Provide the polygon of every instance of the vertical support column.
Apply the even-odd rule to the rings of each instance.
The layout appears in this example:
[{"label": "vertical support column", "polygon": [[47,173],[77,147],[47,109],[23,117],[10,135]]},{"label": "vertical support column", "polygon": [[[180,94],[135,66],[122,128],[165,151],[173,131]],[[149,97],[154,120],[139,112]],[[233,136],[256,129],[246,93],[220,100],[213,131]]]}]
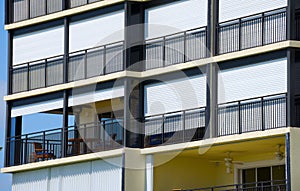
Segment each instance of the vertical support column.
[{"label": "vertical support column", "polygon": [[153,155],[147,155],[146,158],[146,191],[153,191],[153,186],[154,170],[154,162]]},{"label": "vertical support column", "polygon": [[289,134],[289,140],[287,136],[287,140],[286,145],[287,150],[286,151],[287,179],[288,180],[287,185],[287,191],[295,191],[299,190],[300,186],[299,178],[300,174],[300,162],[299,164],[300,156],[299,147],[300,141],[299,136],[300,138],[300,129],[298,128],[290,128],[290,133],[286,135],[288,136]]},{"label": "vertical support column", "polygon": [[[137,2],[125,1],[125,29],[124,33],[125,39],[125,46],[124,69],[132,71],[144,71],[144,51],[144,10],[143,3]],[[143,109],[143,95],[142,86],[139,79],[129,78],[124,78],[124,127],[125,131],[124,136],[124,140],[125,146],[130,147],[138,148],[142,147],[143,143],[143,129],[142,125]]]},{"label": "vertical support column", "polygon": [[286,147],[285,154],[286,152],[285,156],[286,154],[285,160],[286,168],[285,172],[286,170],[286,177],[287,183],[286,181],[287,186],[286,184],[286,189],[287,191],[291,191],[291,170],[290,161],[291,163],[290,158],[290,133],[287,133],[286,135],[286,139],[285,143]]},{"label": "vertical support column", "polygon": [[288,84],[287,99],[287,126],[289,127],[293,127],[297,126],[296,113],[295,99],[296,87],[297,87],[296,82],[297,71],[295,63],[295,58],[296,54],[295,53],[295,49],[291,48],[288,48],[287,53],[287,77]]},{"label": "vertical support column", "polygon": [[124,81],[124,136],[124,142],[126,147],[139,148],[143,147],[143,127],[142,122],[141,108],[143,104],[141,104],[142,97],[141,92],[141,87],[140,80],[132,78],[125,78]]},{"label": "vertical support column", "polygon": [[7,24],[11,23],[13,19],[12,18],[12,13],[11,15],[13,8],[13,4],[11,2],[13,1],[9,0],[5,0],[5,24]]},{"label": "vertical support column", "polygon": [[[68,135],[68,101],[69,95],[68,90],[64,90],[63,95],[63,127],[62,146],[62,157],[64,157],[67,155]],[[69,20],[66,16],[64,19],[64,53],[63,72],[63,82],[66,83],[68,82],[68,64],[69,44]]]},{"label": "vertical support column", "polygon": [[[12,31],[8,31],[8,48],[7,55],[8,59],[7,64],[7,93],[8,95],[12,93],[12,78],[11,71],[13,59],[13,41],[12,43],[13,37],[13,33]],[[8,101],[6,104],[6,145],[5,164],[7,166],[11,165],[10,164],[11,159],[10,152],[10,148],[11,150],[10,144],[7,140],[8,137],[11,137],[11,129],[12,131],[11,124],[11,112],[12,106],[11,102]],[[5,2],[8,4],[9,1]]]},{"label": "vertical support column", "polygon": [[295,17],[296,19],[295,14],[295,8],[296,6],[295,1],[297,0],[288,0],[287,15],[287,40],[295,40],[296,38],[296,32]]},{"label": "vertical support column", "polygon": [[125,57],[124,68],[125,70],[138,71],[143,71],[144,67],[142,62],[144,57],[143,49],[144,43],[144,9],[142,3],[138,2],[125,1],[125,32],[124,30],[125,36]]},{"label": "vertical support column", "polygon": [[[206,100],[207,98],[206,104],[207,108],[206,113],[206,127],[207,127],[209,131],[209,136],[207,132],[206,134],[210,137],[216,137],[217,120],[218,90],[218,65],[215,63],[211,63],[206,66],[207,81],[207,93]],[[217,34],[216,27],[218,23],[218,20],[219,0],[209,0],[208,11],[208,33],[207,38],[208,38],[207,42],[208,56],[212,57],[216,55],[217,53]]]}]

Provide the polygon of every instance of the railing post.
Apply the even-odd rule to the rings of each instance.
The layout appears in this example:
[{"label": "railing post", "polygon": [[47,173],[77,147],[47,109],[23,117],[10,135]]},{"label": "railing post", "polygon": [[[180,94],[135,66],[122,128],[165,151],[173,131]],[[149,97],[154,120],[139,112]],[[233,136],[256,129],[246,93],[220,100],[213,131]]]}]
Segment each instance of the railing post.
[{"label": "railing post", "polygon": [[242,134],[242,130],[243,132],[242,127],[242,122],[241,117],[242,119],[241,108],[241,103],[242,102],[238,101],[238,118],[239,130],[239,134]]},{"label": "railing post", "polygon": [[27,67],[27,91],[31,90],[30,89],[30,68],[29,70],[30,65],[28,62]]},{"label": "railing post", "polygon": [[184,35],[184,55],[183,60],[184,58],[183,62],[185,63],[187,61],[187,57],[186,52],[187,54],[187,50],[186,43],[187,45],[186,39],[186,35],[187,35],[185,30]]},{"label": "railing post", "polygon": [[261,101],[261,108],[262,122],[262,131],[266,130],[265,129],[265,124],[264,109],[264,99],[262,96]]},{"label": "railing post", "polygon": [[87,79],[87,50],[85,50],[84,55],[84,79]]},{"label": "railing post", "polygon": [[47,4],[48,0],[45,0],[45,15],[47,15],[48,10],[47,12],[48,8],[47,10],[48,2]]},{"label": "railing post", "polygon": [[262,43],[261,43],[263,47],[264,44],[264,36],[265,32],[264,28],[265,18],[265,13],[262,13],[262,36],[261,37]]},{"label": "railing post", "polygon": [[45,79],[45,83],[44,84],[46,88],[47,86],[47,67],[48,63],[47,65],[48,60],[46,58],[45,61],[45,73],[44,71]]},{"label": "railing post", "polygon": [[28,5],[27,3],[28,8],[28,12],[27,16],[28,18],[26,19],[30,19],[30,10],[31,12],[30,8],[31,2],[30,4],[31,0],[28,0]]},{"label": "railing post", "polygon": [[28,142],[28,136],[26,133],[25,137],[25,141],[24,154],[24,164],[28,163],[27,162],[27,156]]},{"label": "railing post", "polygon": [[162,136],[161,134],[162,138],[162,145],[164,142],[164,138],[165,140],[164,135],[164,130],[165,120],[165,116],[163,113],[162,118],[162,129],[161,127],[162,131]]},{"label": "railing post", "polygon": [[166,46],[165,48],[166,43],[165,42],[166,38],[164,35],[163,40],[163,59],[162,57],[163,61],[162,59],[163,63],[163,67],[165,67],[165,62],[166,56],[165,52],[166,54]]},{"label": "railing post", "polygon": [[103,75],[107,74],[106,73],[106,45],[104,45],[103,48]]},{"label": "railing post", "polygon": [[42,152],[43,156],[42,159],[44,162],[45,158],[46,144],[45,135],[45,131],[43,131],[43,145]]},{"label": "railing post", "polygon": [[239,20],[239,38],[238,36],[239,44],[239,49],[237,50],[241,50],[242,48],[242,33],[241,35],[242,31],[242,21],[240,17]]},{"label": "railing post", "polygon": [[186,121],[185,117],[186,113],[187,112],[183,111],[183,125],[182,123],[183,127],[183,142],[185,142],[185,127],[186,129],[185,124],[185,119]]}]

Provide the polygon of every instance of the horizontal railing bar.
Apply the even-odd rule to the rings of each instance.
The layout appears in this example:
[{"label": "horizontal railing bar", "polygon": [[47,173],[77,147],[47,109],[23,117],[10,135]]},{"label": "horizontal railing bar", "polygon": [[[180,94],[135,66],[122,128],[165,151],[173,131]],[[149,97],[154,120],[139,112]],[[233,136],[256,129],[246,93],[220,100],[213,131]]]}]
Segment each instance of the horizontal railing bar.
[{"label": "horizontal railing bar", "polygon": [[[79,129],[75,129],[71,130],[69,129],[80,127],[87,126],[87,127],[86,128],[101,126],[103,122],[112,122],[108,124],[104,124],[107,125],[116,124],[120,124],[120,122],[114,120],[121,120],[119,119],[108,119],[106,120],[100,121],[93,123],[87,123],[78,125],[70,126],[65,130],[68,131],[76,131]],[[7,139],[18,138],[23,138],[21,137],[26,136],[29,138],[27,139],[31,138],[27,136],[42,136],[44,134],[42,133],[47,133],[51,132],[51,134],[47,134],[45,135],[50,135],[56,133],[61,133],[61,130],[65,128],[56,128],[54,129],[53,129],[42,131],[30,133],[19,135],[17,136],[7,137]],[[88,126],[89,125],[90,125],[92,124],[95,126]],[[58,132],[53,132],[53,131],[57,131]]]},{"label": "horizontal railing bar", "polygon": [[[251,101],[252,100],[259,99],[263,98],[274,97],[282,95],[285,95],[286,97],[287,93],[279,93],[277,94],[273,94],[264,96],[251,98],[240,100],[239,100],[228,102],[217,104],[220,106],[228,104],[231,104],[239,102]],[[283,97],[278,97],[277,99],[281,98],[285,98]]]},{"label": "horizontal railing bar", "polygon": [[[279,184],[282,185],[282,186],[286,185],[287,181],[288,180],[272,180],[274,181],[269,181],[253,182],[249,183],[235,184],[219,186],[215,186],[200,188],[188,189],[184,189],[181,191],[190,191],[203,190],[207,190],[223,188],[230,187],[235,187],[235,189],[240,189],[242,185],[243,186],[252,185],[254,184],[258,186],[256,186],[252,188],[263,187],[258,185],[260,184],[264,184],[271,183],[271,184],[272,185],[267,185],[268,187],[280,185],[278,184],[274,185],[272,183],[281,182],[279,183],[284,182],[286,183]],[[248,189],[248,187],[247,187],[243,189]]]},{"label": "horizontal railing bar", "polygon": [[[28,62],[24,63],[16,64],[12,66],[11,65],[12,69],[16,69],[13,67],[17,67],[23,65],[27,65],[25,66],[32,64],[33,64],[36,62],[40,62],[45,61],[51,59],[58,58],[58,57],[62,57],[65,55],[56,55],[58,56],[54,56],[41,59]],[[51,62],[55,60],[53,60],[48,61]],[[37,64],[41,64],[43,63],[35,63]],[[56,59],[58,60],[60,59]],[[17,69],[19,69],[18,67]]]},{"label": "horizontal railing bar", "polygon": [[163,36],[153,38],[149,39],[146,39],[145,41],[146,45],[148,41],[152,41],[157,40],[162,38],[166,38],[174,35],[184,34],[188,32],[195,31],[193,30],[206,29],[200,32],[202,32],[206,31],[207,27],[208,26],[203,26],[201,27],[195,28],[184,31],[182,31],[178,32]]},{"label": "horizontal railing bar", "polygon": [[263,12],[257,13],[250,15],[249,15],[242,17],[229,20],[218,23],[218,25],[220,25],[229,22],[227,23],[240,20],[250,17],[252,17],[265,14],[270,13],[281,10],[283,11],[281,12],[274,13],[274,15],[281,13],[282,13],[286,12],[287,8],[288,7],[280,7],[282,8],[278,8],[273,10]]},{"label": "horizontal railing bar", "polygon": [[190,109],[177,111],[164,113],[160,114],[151,115],[149,116],[145,116],[145,118],[149,118],[156,117],[164,115],[176,114],[177,113],[186,112],[196,110],[206,109],[206,106],[202,107],[194,108]]}]

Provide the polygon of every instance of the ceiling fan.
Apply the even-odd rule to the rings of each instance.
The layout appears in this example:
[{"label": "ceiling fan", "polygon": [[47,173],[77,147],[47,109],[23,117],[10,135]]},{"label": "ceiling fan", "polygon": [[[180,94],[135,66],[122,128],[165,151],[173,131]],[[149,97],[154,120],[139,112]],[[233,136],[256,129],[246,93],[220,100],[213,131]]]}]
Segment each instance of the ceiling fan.
[{"label": "ceiling fan", "polygon": [[231,172],[232,174],[232,165],[235,164],[243,164],[243,162],[239,161],[234,161],[232,157],[231,158],[231,153],[233,152],[229,151],[225,153],[228,155],[224,158],[224,161],[212,161],[210,162],[220,163],[224,162],[224,163],[226,167],[226,173],[230,174]]},{"label": "ceiling fan", "polygon": [[281,152],[281,146],[283,145],[279,144],[277,146],[277,151],[273,154],[275,154],[275,159],[279,161],[280,161],[284,158],[284,154],[285,153]]}]

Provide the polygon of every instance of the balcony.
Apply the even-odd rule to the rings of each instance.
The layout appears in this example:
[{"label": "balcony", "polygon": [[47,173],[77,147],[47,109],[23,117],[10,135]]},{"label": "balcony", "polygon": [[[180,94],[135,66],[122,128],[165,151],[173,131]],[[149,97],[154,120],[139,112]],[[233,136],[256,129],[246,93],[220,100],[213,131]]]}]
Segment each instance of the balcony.
[{"label": "balcony", "polygon": [[173,191],[255,191],[276,191],[285,191],[287,182],[286,180],[276,180],[272,181],[265,181],[249,183],[239,184],[228,185],[222,186],[208,187],[204,188],[188,189],[173,189]]},{"label": "balcony", "polygon": [[66,9],[68,9],[88,4],[101,1],[102,0],[8,0],[10,1],[12,5],[10,11],[11,18],[10,19],[11,23],[21,21],[38,17],[65,10],[64,8],[66,4],[67,5]]},{"label": "balcony", "polygon": [[[18,136],[6,138],[10,149],[10,161],[8,166],[12,166],[53,159],[74,156],[95,152],[111,150],[123,147],[123,135],[122,120],[112,119],[99,121],[97,124],[93,123],[71,126],[66,129],[60,128],[32,133]],[[63,144],[63,139],[64,134],[67,134],[67,145]],[[63,156],[62,147],[67,151],[65,156]],[[41,148],[36,148],[38,144]]]},{"label": "balcony", "polygon": [[[286,114],[287,110],[286,107],[287,103],[286,94],[277,94],[268,96],[219,104],[217,109],[218,113],[218,124],[216,130],[216,135],[217,137],[250,132],[286,127]],[[207,122],[205,121],[206,107],[196,109],[181,111],[146,117],[145,120],[145,147],[149,147],[193,141],[209,138],[208,132],[206,135],[206,126]]]},{"label": "balcony", "polygon": [[[274,43],[286,40],[286,8],[283,8],[233,20],[218,24],[216,33],[217,39],[216,47],[218,55],[247,49]],[[145,61],[142,67],[144,71],[154,69],[205,58],[209,56],[207,48],[207,27],[202,27],[152,39],[148,39],[144,41],[144,53]],[[125,70],[124,65],[124,41],[120,41],[88,49],[70,53],[66,56],[67,58],[68,82],[71,82],[112,73]],[[17,93],[55,85],[63,83],[64,65],[64,55],[58,55],[58,56],[16,65],[13,66],[10,71],[12,80],[11,88],[13,93]],[[297,16],[297,34],[300,34],[298,30],[299,19]]]},{"label": "balcony", "polygon": [[[68,61],[67,65],[68,71],[68,82],[70,82],[108,74],[124,70],[123,66],[124,42],[120,41],[114,43],[79,51],[73,52],[68,54]],[[61,84],[63,83],[64,68],[63,63],[64,55],[53,57],[27,63],[16,65],[11,69],[12,83],[12,93],[16,93]]]},{"label": "balcony", "polygon": [[274,10],[233,20],[228,21],[218,24],[217,29],[217,54],[223,54],[247,49],[266,45],[286,40],[287,28],[287,23],[286,8],[283,8]]}]

